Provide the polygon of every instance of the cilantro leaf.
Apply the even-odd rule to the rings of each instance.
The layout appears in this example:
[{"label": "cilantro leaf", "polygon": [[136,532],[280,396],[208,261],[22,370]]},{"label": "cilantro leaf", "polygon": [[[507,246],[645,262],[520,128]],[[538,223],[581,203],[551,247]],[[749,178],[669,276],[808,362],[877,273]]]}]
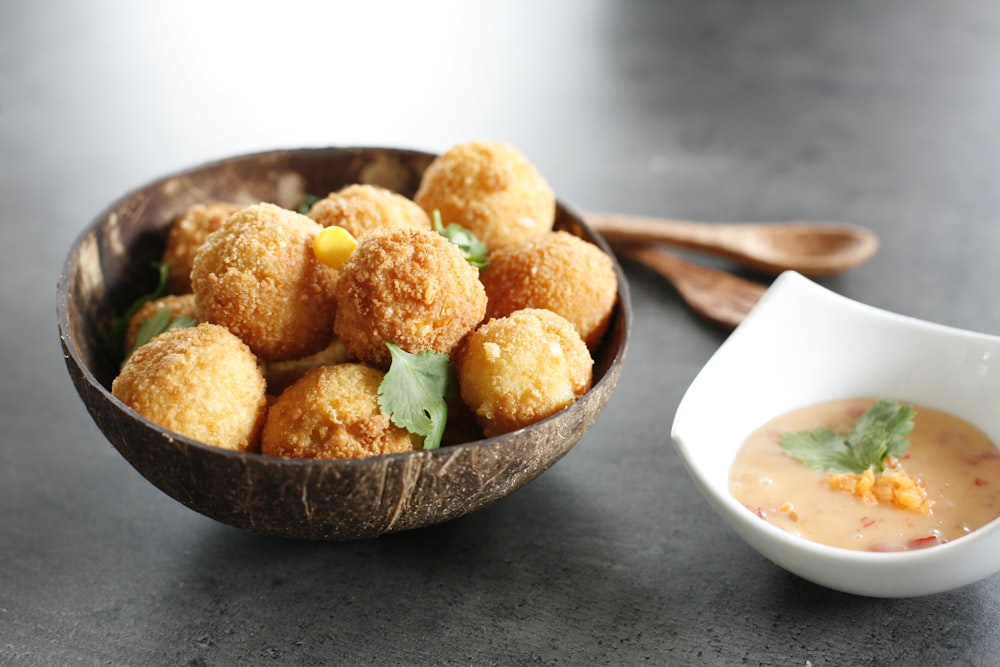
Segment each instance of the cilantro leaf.
[{"label": "cilantro leaf", "polygon": [[854,450],[871,452],[871,458],[877,458],[878,462],[877,467],[880,472],[886,456],[900,457],[910,445],[908,437],[914,426],[913,419],[916,413],[913,407],[886,400],[875,402],[858,421],[853,432],[848,439],[848,445]]},{"label": "cilantro leaf", "polygon": [[301,200],[296,208],[297,212],[303,215],[307,215],[311,209],[321,198],[312,194],[305,194],[302,200]]},{"label": "cilantro leaf", "polygon": [[169,330],[176,328],[185,328],[195,326],[197,323],[195,319],[188,315],[173,316],[168,309],[164,308],[144,320],[137,331],[135,344],[125,358],[126,362],[134,351],[157,336]]},{"label": "cilantro leaf", "polygon": [[820,427],[812,431],[791,432],[782,434],[781,445],[786,453],[812,468],[822,470],[841,472],[846,472],[852,470],[854,466],[850,451],[847,447],[845,436],[824,427]]},{"label": "cilantro leaf", "polygon": [[379,406],[391,419],[394,424],[424,438],[423,450],[438,449],[446,426],[448,409],[444,398],[453,393],[457,383],[454,369],[447,354],[435,351],[425,351],[415,354],[409,353],[389,341],[388,346],[391,356],[391,365],[379,387]]},{"label": "cilantro leaf", "polygon": [[486,244],[479,240],[471,231],[456,223],[451,223],[444,227],[441,219],[440,210],[434,209],[432,216],[435,231],[446,237],[461,250],[467,262],[479,269],[485,268],[488,264],[488,250]]},{"label": "cilantro leaf", "polygon": [[152,291],[138,298],[119,319],[114,322],[106,334],[106,341],[109,348],[116,354],[121,354],[124,341],[130,319],[147,303],[165,296],[168,290],[169,266],[165,264],[153,262],[152,267],[158,270],[158,284]]},{"label": "cilantro leaf", "polygon": [[822,426],[812,431],[790,432],[782,434],[781,445],[785,452],[808,466],[818,470],[841,473],[859,473],[873,467],[879,472],[883,470],[886,457],[891,456],[898,457],[904,454],[910,443],[908,437],[913,428],[914,408],[884,399],[876,402],[859,418],[850,434],[840,434]]}]

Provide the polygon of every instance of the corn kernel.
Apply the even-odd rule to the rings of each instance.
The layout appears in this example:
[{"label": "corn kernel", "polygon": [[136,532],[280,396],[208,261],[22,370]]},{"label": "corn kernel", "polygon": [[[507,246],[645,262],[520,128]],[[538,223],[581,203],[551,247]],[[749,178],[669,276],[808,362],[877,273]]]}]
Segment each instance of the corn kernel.
[{"label": "corn kernel", "polygon": [[331,226],[323,229],[315,240],[313,248],[315,257],[322,263],[335,269],[339,269],[346,261],[350,255],[357,247],[357,240],[345,229],[338,226]]}]

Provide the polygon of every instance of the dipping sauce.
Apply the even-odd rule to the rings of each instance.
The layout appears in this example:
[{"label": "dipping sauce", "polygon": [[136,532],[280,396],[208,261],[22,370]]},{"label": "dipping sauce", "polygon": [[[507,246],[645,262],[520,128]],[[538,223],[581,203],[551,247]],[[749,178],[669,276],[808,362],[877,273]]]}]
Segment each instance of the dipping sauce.
[{"label": "dipping sauce", "polygon": [[899,460],[901,467],[925,489],[927,503],[922,511],[897,507],[891,503],[868,500],[831,486],[831,473],[813,469],[785,453],[780,443],[783,432],[810,431],[822,425],[840,433],[850,433],[859,417],[876,401],[861,398],[821,403],[784,413],[753,432],[739,451],[730,470],[730,493],[751,511],[780,528],[810,540],[837,547],[868,551],[899,551],[935,545],[961,537],[1000,516],[1000,450],[978,428],[946,412],[915,405],[916,414],[908,451]]}]

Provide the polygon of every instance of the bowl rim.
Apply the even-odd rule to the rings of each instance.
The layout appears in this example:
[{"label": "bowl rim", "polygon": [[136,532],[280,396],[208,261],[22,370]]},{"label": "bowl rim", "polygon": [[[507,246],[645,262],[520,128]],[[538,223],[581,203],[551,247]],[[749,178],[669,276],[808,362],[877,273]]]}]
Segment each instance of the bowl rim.
[{"label": "bowl rim", "polygon": [[[784,306],[785,302],[804,295],[839,311],[850,310],[871,326],[894,326],[936,337],[990,344],[1000,348],[1000,337],[933,322],[879,308],[842,295],[796,272],[788,271],[779,276],[747,317],[720,346],[695,376],[678,405],[671,428],[671,439],[688,472],[707,501],[737,534],[763,555],[789,571],[831,588],[873,597],[905,597],[949,590],[974,582],[1000,570],[1000,556],[991,565],[979,567],[971,576],[945,578],[938,581],[908,582],[907,586],[892,578],[873,591],[869,587],[844,584],[835,573],[823,574],[823,568],[838,564],[864,568],[883,575],[896,568],[920,568],[953,560],[956,555],[974,551],[983,542],[1000,542],[1000,516],[965,535],[929,548],[890,552],[870,552],[828,545],[795,535],[757,517],[720,485],[721,475],[704,470],[704,457],[700,458],[693,451],[705,437],[699,437],[693,415],[698,402],[705,399],[707,389],[700,388],[721,364],[729,364],[748,350],[747,333],[768,325],[773,311]],[[727,453],[725,467],[727,472],[732,461]],[[832,395],[829,400],[857,397]],[[760,424],[777,415],[764,415]],[[812,404],[814,400],[804,400],[801,405]]]},{"label": "bowl rim", "polygon": [[[170,438],[208,454],[240,461],[261,461],[273,465],[342,468],[380,460],[433,456],[447,456],[458,448],[483,448],[497,445],[507,438],[538,425],[557,419],[567,407],[537,422],[508,433],[440,447],[436,449],[386,454],[358,459],[303,459],[271,456],[259,452],[239,451],[213,446],[163,427],[135,411],[116,397],[101,383],[83,358],[69,322],[70,279],[80,249],[87,239],[116,209],[143,190],[166,184],[172,180],[240,161],[250,162],[288,155],[311,156],[358,154],[377,152],[431,159],[437,154],[413,148],[381,146],[350,145],[346,146],[311,146],[295,148],[277,148],[250,152],[212,159],[165,174],[131,187],[92,217],[76,235],[66,254],[57,283],[56,307],[58,331],[66,352],[80,369],[86,383],[130,417]],[[630,289],[625,273],[617,257],[604,237],[586,222],[585,218],[569,204],[557,198],[556,208],[582,226],[592,243],[596,245],[611,259],[617,282],[617,300],[608,332],[620,328],[618,348],[606,363],[601,377],[592,384],[585,395],[590,394],[610,382],[616,382],[629,351],[633,317]]]}]

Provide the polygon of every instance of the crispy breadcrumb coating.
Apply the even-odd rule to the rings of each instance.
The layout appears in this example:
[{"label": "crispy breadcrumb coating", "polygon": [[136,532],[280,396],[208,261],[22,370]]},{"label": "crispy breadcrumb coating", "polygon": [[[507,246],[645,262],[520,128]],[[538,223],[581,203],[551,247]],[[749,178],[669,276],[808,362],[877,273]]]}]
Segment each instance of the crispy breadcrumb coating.
[{"label": "crispy breadcrumb coating", "polygon": [[277,396],[289,386],[299,379],[309,371],[321,366],[343,363],[349,361],[346,351],[342,343],[336,339],[325,348],[319,352],[302,358],[284,361],[269,362],[264,365],[264,370],[269,395]]},{"label": "crispy breadcrumb coating", "polygon": [[561,315],[572,322],[590,349],[596,348],[608,327],[617,296],[617,279],[611,259],[597,246],[564,231],[554,231],[522,243],[505,245],[490,252],[488,266],[481,271],[480,278],[488,295],[487,319],[502,317],[522,308],[545,308]]},{"label": "crispy breadcrumb coating", "polygon": [[242,205],[228,202],[215,201],[194,205],[172,223],[161,262],[169,267],[168,289],[171,294],[183,294],[192,292],[190,276],[195,254],[208,235],[219,228],[229,216],[243,208]]},{"label": "crispy breadcrumb coating", "polygon": [[341,269],[337,290],[338,312],[334,327],[336,334],[352,357],[382,369],[388,368],[391,357],[385,343],[392,342],[410,353],[433,350],[449,354],[483,319],[486,308],[486,295],[475,268],[468,264],[457,247],[437,232],[415,228],[398,228],[374,232],[365,237]]},{"label": "crispy breadcrumb coating", "polygon": [[245,341],[258,357],[267,362],[294,359],[316,353],[331,343],[336,306],[337,271],[321,263],[314,255],[313,242],[323,227],[306,216],[269,204],[258,204],[243,209],[232,216],[224,226],[209,236],[196,255],[191,278],[198,307],[204,320],[225,326]]},{"label": "crispy breadcrumb coating", "polygon": [[380,410],[378,403],[378,388],[384,376],[382,372],[362,364],[347,363],[317,368],[309,372],[283,392],[270,408],[263,432],[261,449],[263,454],[299,458],[347,459],[410,451],[421,448],[421,440],[391,422],[390,418]]},{"label": "crispy breadcrumb coating", "polygon": [[267,404],[264,377],[257,359],[244,343],[225,328],[214,324],[203,323],[193,327],[172,329],[158,336],[135,351],[112,384],[112,393],[132,409],[161,426],[201,442],[228,449],[255,451],[259,444],[259,435],[265,419]]},{"label": "crispy breadcrumb coating", "polygon": [[200,316],[192,293],[177,295],[170,295],[147,302],[129,319],[125,337],[125,348],[126,352],[133,350],[135,346],[138,332],[145,321],[161,310],[165,309],[169,311],[172,317],[189,316],[197,322]]},{"label": "crispy breadcrumb coating", "polygon": [[375,230],[395,227],[419,227],[428,229],[432,227],[431,219],[423,209],[410,199],[385,188],[366,184],[351,184],[316,202],[309,211],[308,216],[325,227],[336,226],[344,228],[356,239],[360,239],[368,233]]},{"label": "crispy breadcrumb coating", "polygon": [[433,160],[425,171],[414,199],[430,216],[438,209],[444,224],[457,223],[470,231],[490,249],[535,237],[552,229],[555,217],[555,196],[548,183],[520,151],[504,143],[475,141],[457,145]]},{"label": "crispy breadcrumb coating", "polygon": [[457,356],[456,363],[461,396],[466,405],[474,412],[485,434],[490,437],[505,433],[527,426],[553,414],[574,402],[591,387],[593,361],[585,344],[572,324],[561,316],[545,309],[523,309],[504,317],[488,321],[471,335]]}]

